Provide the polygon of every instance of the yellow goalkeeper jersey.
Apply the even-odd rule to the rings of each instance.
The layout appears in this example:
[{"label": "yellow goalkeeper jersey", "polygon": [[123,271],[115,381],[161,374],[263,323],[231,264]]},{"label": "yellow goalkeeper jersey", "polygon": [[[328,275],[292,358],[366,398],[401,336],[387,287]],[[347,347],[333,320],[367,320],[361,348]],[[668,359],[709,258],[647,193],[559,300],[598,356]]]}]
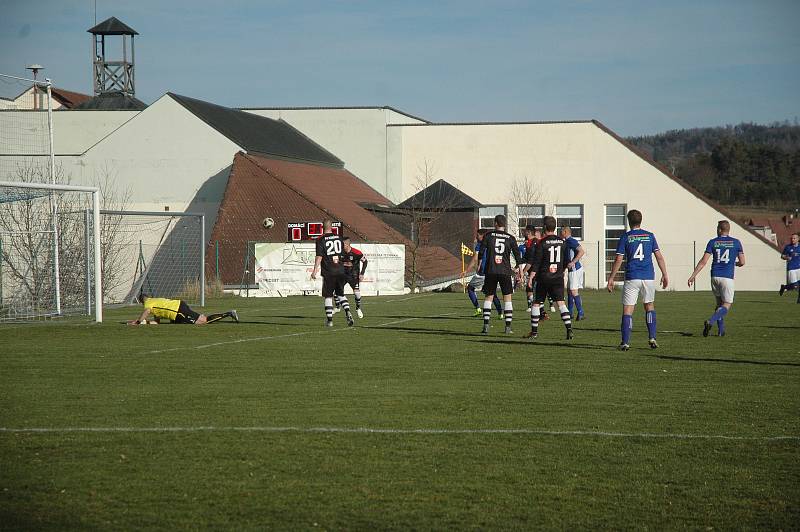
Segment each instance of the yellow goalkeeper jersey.
[{"label": "yellow goalkeeper jersey", "polygon": [[181,301],[178,299],[154,298],[147,298],[144,303],[144,307],[150,310],[154,317],[175,321],[177,316]]}]

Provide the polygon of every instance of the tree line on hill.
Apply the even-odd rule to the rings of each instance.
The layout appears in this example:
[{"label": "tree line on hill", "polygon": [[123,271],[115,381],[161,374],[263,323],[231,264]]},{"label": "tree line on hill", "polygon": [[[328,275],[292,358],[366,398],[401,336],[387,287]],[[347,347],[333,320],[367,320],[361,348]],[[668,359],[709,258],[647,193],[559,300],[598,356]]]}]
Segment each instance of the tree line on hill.
[{"label": "tree line on hill", "polygon": [[733,126],[676,130],[649,136],[631,137],[627,140],[668,168],[678,177],[708,197],[723,205],[762,206],[783,210],[793,210],[800,207],[800,125],[796,119],[792,122],[786,121],[763,125],[744,123]]}]

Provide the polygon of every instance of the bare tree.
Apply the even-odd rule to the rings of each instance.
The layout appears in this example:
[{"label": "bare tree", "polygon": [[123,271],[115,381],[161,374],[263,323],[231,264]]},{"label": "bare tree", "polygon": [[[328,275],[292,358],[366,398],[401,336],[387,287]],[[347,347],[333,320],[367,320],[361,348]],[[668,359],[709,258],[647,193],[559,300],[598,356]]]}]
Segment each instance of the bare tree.
[{"label": "bare tree", "polygon": [[[101,266],[104,298],[127,280],[126,274],[127,268],[125,251],[133,242],[133,236],[123,230],[123,216],[118,214],[101,214],[100,237]],[[121,188],[116,170],[105,164],[94,176],[92,186],[98,187],[100,194],[100,207],[102,211],[123,211],[127,209],[130,203],[131,192],[129,187]]]},{"label": "bare tree", "polygon": [[[509,225],[509,232],[516,233],[516,229],[512,231],[511,228],[518,228],[520,219],[525,218],[537,218],[544,215],[546,211],[542,211],[541,214],[534,212],[532,206],[544,206],[552,203],[549,193],[541,181],[535,179],[529,176],[515,178],[509,189],[508,203],[513,205],[508,217]],[[530,210],[525,212],[527,206]]]},{"label": "bare tree", "polygon": [[[0,266],[6,274],[4,281],[5,297],[11,292],[19,305],[33,310],[54,308],[55,288],[55,250],[58,254],[59,292],[63,308],[79,307],[85,302],[87,265],[92,263],[88,254],[91,248],[85,236],[93,234],[87,224],[86,214],[92,203],[89,194],[26,189],[0,205],[0,240],[2,247]],[[121,219],[112,217],[101,217],[101,258],[104,295],[120,284],[124,266],[121,250],[125,245],[125,235],[120,230]],[[99,187],[101,208],[125,209],[130,193],[119,191],[112,174],[107,169],[96,176],[94,185]],[[14,180],[25,183],[51,183],[49,166],[31,161],[17,165]],[[70,184],[70,177],[59,164],[52,179],[57,184]],[[57,213],[54,226],[54,208]]]},{"label": "bare tree", "polygon": [[415,292],[421,279],[420,270],[420,260],[426,247],[431,245],[432,228],[453,208],[457,199],[454,195],[446,191],[444,186],[440,187],[430,187],[437,182],[435,165],[426,159],[418,166],[414,186],[415,193],[405,202],[409,217],[411,247],[410,245],[410,289]]}]

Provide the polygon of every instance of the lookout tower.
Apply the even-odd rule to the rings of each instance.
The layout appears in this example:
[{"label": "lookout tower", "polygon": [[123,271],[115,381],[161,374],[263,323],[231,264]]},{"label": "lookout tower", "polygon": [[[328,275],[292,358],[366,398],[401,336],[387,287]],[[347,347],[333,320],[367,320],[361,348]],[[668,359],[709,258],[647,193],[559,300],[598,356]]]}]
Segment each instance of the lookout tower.
[{"label": "lookout tower", "polygon": [[[95,96],[108,93],[120,93],[126,96],[135,97],[134,56],[134,36],[139,33],[113,16],[86,31],[93,35],[93,87]],[[121,60],[111,60],[106,55],[106,37],[121,36],[122,56]]]}]

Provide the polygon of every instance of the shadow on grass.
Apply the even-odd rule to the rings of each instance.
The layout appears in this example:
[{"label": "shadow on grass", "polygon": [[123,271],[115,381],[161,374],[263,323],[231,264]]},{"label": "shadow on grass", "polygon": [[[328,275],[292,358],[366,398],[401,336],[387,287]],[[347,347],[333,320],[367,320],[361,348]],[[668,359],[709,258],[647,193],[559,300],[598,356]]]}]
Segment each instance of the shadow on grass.
[{"label": "shadow on grass", "polygon": [[670,355],[662,355],[650,354],[646,356],[667,360],[685,361],[694,362],[709,362],[735,364],[747,364],[756,365],[775,366],[800,367],[800,363],[786,362],[780,362],[760,361],[744,359],[700,358],[686,357]]},{"label": "shadow on grass", "polygon": [[364,328],[383,330],[391,330],[423,334],[446,335],[465,337],[474,336],[478,337],[483,335],[478,332],[473,333],[469,332],[457,331],[446,329],[436,329],[412,327],[388,326],[367,326]]},{"label": "shadow on grass", "polygon": [[475,339],[470,342],[515,345],[528,345],[532,347],[538,346],[555,347],[563,347],[575,349],[582,349],[599,350],[612,349],[616,346],[607,346],[567,341],[555,341],[529,340],[525,338],[514,337],[506,338],[501,338],[486,336],[481,340]]}]

